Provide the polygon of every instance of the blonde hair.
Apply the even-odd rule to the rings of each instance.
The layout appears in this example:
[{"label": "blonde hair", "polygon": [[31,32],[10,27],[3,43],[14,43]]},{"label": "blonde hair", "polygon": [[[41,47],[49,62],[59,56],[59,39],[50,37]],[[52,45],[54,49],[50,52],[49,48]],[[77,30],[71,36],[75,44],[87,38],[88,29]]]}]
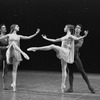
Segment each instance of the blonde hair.
[{"label": "blonde hair", "polygon": [[18,25],[16,24],[12,24],[10,27],[11,31],[9,32],[11,33],[16,29],[14,28]]},{"label": "blonde hair", "polygon": [[64,29],[65,32],[67,28],[68,29],[71,31],[71,34],[74,34],[74,25],[68,24],[70,25],[66,25]]}]

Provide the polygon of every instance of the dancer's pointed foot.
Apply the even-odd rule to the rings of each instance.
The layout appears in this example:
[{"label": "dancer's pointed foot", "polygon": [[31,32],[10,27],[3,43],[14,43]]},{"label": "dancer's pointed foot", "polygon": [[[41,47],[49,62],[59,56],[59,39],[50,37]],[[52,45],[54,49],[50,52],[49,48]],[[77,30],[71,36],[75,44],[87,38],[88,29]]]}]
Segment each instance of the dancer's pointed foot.
[{"label": "dancer's pointed foot", "polygon": [[64,93],[64,89],[67,87],[63,84],[61,86],[62,93]]},{"label": "dancer's pointed foot", "polygon": [[92,91],[90,92],[95,94],[95,90],[91,87],[89,87],[89,90]]},{"label": "dancer's pointed foot", "polygon": [[30,59],[28,55],[24,53],[23,52],[23,56],[28,60]]},{"label": "dancer's pointed foot", "polygon": [[68,88],[70,89],[64,91],[65,93],[69,93],[74,91],[73,90],[72,88]]},{"label": "dancer's pointed foot", "polygon": [[34,53],[37,49],[37,47],[31,47],[33,48],[28,48],[27,51],[34,51]]},{"label": "dancer's pointed foot", "polygon": [[13,87],[13,91],[16,91],[16,86],[14,82],[13,84],[12,82],[11,87]]}]

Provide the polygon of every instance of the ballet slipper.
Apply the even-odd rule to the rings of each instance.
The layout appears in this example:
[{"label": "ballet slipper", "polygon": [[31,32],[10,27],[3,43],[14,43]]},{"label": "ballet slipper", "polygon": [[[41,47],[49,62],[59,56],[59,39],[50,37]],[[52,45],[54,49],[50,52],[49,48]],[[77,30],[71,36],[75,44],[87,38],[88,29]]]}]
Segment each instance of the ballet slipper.
[{"label": "ballet slipper", "polygon": [[66,93],[70,93],[74,91],[72,90],[74,89],[70,88],[64,91]]},{"label": "ballet slipper", "polygon": [[63,84],[61,86],[62,93],[64,93],[64,89],[67,87]]},{"label": "ballet slipper", "polygon": [[13,91],[16,91],[16,84],[14,83],[12,83],[11,86],[13,89]]},{"label": "ballet slipper", "polygon": [[23,53],[23,55],[28,61],[30,59],[28,55],[25,53]]},{"label": "ballet slipper", "polygon": [[37,49],[37,47],[31,47],[33,48],[28,48],[27,51],[31,51],[35,52]]}]

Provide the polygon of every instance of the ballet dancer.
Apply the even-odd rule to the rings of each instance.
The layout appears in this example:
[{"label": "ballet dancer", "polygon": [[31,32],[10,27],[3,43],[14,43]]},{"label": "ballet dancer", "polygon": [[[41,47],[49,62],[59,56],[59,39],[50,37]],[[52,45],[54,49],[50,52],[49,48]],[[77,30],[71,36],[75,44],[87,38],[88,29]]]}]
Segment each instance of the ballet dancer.
[{"label": "ballet dancer", "polygon": [[[7,77],[8,67],[9,67],[7,63],[6,62],[6,52],[7,48],[6,47],[8,44],[8,40],[7,39],[4,39],[0,40],[0,62],[2,66],[3,64],[3,71],[2,75],[3,81],[3,89],[6,90],[8,89],[6,85],[7,83]],[[1,37],[5,35],[6,35],[7,30],[5,24],[1,24],[0,27],[0,34],[1,32],[0,37]]]},{"label": "ballet dancer", "polygon": [[8,44],[6,54],[6,59],[8,64],[12,64],[13,65],[12,78],[12,82],[11,86],[13,87],[13,91],[16,91],[16,84],[17,72],[18,66],[22,60],[21,54],[28,60],[29,60],[29,56],[24,52],[20,49],[20,39],[30,39],[37,35],[38,34],[40,30],[38,29],[36,33],[30,36],[28,36],[18,35],[17,33],[19,30],[19,26],[17,24],[13,24],[12,26],[11,24],[11,29],[10,33],[4,36],[0,37],[0,39],[3,39],[8,38]]},{"label": "ballet dancer", "polygon": [[[75,41],[75,63],[77,67],[83,78],[87,84],[88,87],[91,92],[91,93],[95,93],[95,91],[91,85],[85,71],[83,65],[79,56],[80,55],[79,51],[80,47],[82,47],[84,39],[82,37],[82,39]],[[74,78],[73,73],[74,69],[73,71],[73,66],[68,66],[69,72],[69,89],[64,91],[67,92],[73,92],[73,82]],[[74,36],[79,37],[81,37],[80,32],[81,34],[81,25],[76,25],[75,29],[75,33]],[[84,31],[84,33],[88,33],[88,31]]]},{"label": "ballet dancer", "polygon": [[66,86],[65,85],[67,74],[66,70],[67,66],[67,62],[68,63],[72,64],[74,61],[74,40],[78,40],[83,38],[88,34],[86,34],[83,36],[78,38],[78,37],[72,35],[74,30],[74,26],[72,25],[66,25],[64,29],[64,32],[68,33],[64,36],[60,38],[56,39],[50,39],[48,38],[44,35],[42,35],[43,38],[49,41],[53,42],[57,42],[61,41],[61,46],[59,46],[52,44],[48,46],[38,47],[31,47],[26,50],[30,51],[43,50],[51,50],[52,49],[56,51],[57,52],[57,56],[60,60],[61,58],[62,73],[62,78],[61,89],[63,93]]}]

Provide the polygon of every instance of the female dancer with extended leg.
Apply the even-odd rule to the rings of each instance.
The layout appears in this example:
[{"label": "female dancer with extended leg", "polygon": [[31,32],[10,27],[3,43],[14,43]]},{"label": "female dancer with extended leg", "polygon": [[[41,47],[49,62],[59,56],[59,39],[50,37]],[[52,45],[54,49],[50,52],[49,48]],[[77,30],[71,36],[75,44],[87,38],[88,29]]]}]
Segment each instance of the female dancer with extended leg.
[{"label": "female dancer with extended leg", "polygon": [[8,38],[8,41],[9,45],[7,46],[7,50],[6,54],[7,62],[8,64],[12,64],[13,66],[12,77],[12,81],[13,81],[11,85],[13,87],[13,91],[16,91],[16,85],[17,71],[18,66],[20,63],[20,61],[22,61],[21,53],[28,61],[29,59],[29,58],[27,54],[20,49],[20,39],[30,39],[37,35],[39,32],[39,28],[36,33],[30,36],[25,36],[19,35],[18,36],[17,31],[19,31],[19,26],[17,24],[13,24],[11,27],[11,32],[8,34],[4,36],[0,37],[0,39],[3,39]]},{"label": "female dancer with extended leg", "polygon": [[64,91],[65,86],[66,88],[65,84],[67,75],[66,69],[67,67],[67,63],[73,63],[74,61],[74,40],[78,40],[83,38],[88,34],[86,34],[83,36],[79,38],[72,35],[70,34],[72,34],[74,30],[74,26],[72,25],[66,25],[64,29],[65,33],[66,31],[67,33],[64,37],[57,39],[50,39],[45,36],[42,35],[43,38],[49,41],[56,42],[60,41],[63,43],[61,44],[63,45],[59,46],[52,44],[48,46],[38,47],[33,47],[26,49],[29,51],[44,50],[49,50],[53,49],[54,50],[58,53],[57,56],[57,58],[58,56],[60,60],[61,58],[62,72],[62,80],[61,89],[63,93]]}]

